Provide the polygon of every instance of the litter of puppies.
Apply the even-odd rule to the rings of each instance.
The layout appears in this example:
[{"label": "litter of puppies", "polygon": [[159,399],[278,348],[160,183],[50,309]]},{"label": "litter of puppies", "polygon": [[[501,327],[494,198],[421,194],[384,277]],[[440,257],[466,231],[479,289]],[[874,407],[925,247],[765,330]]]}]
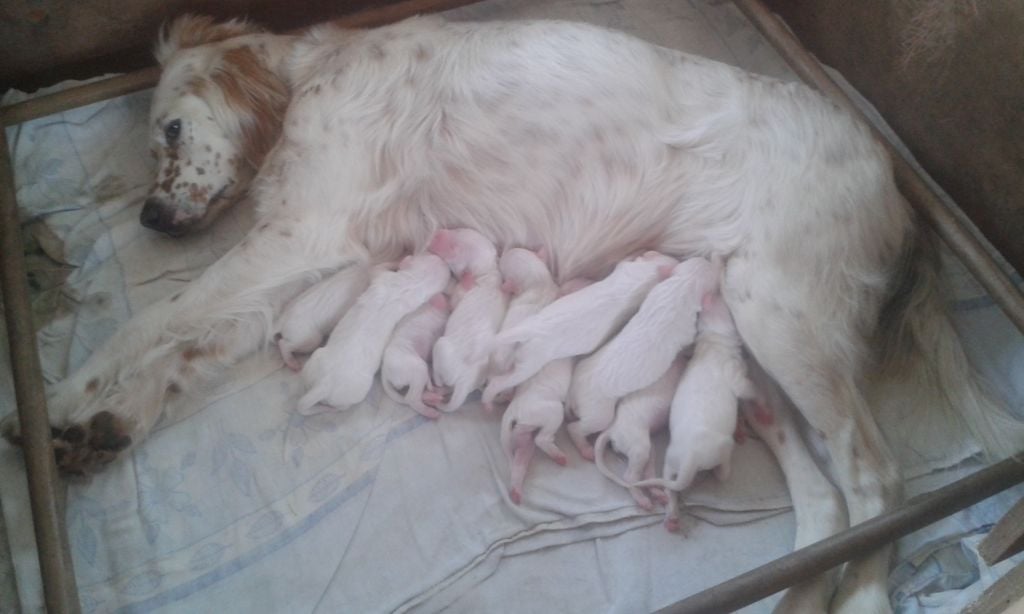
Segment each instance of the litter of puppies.
[{"label": "litter of puppies", "polygon": [[[278,343],[284,362],[295,370],[300,364],[293,354],[314,350],[300,372],[309,389],[297,407],[303,413],[349,408],[364,399],[379,368],[386,395],[431,419],[459,409],[474,390],[481,390],[484,409],[505,406],[499,440],[510,462],[509,497],[517,505],[523,500],[526,474],[536,447],[561,466],[570,461],[554,440],[563,423],[583,459],[596,460],[600,472],[627,489],[640,507],[651,511],[655,501],[667,505],[665,525],[671,532],[679,529],[678,493],[689,487],[698,471],[712,470],[720,481],[727,478],[742,402],[755,407],[764,402],[749,379],[741,342],[719,289],[722,266],[719,256],[679,261],[651,250],[621,263],[604,280],[571,280],[559,287],[541,250],[511,247],[499,256],[495,246],[473,229],[438,230],[425,253],[408,256],[397,265],[342,270],[313,286],[289,305],[278,325]],[[661,478],[656,478],[650,435],[668,425],[671,435]],[[626,456],[627,468],[621,478],[605,464],[608,448]],[[325,346],[315,349],[332,326]]]}]

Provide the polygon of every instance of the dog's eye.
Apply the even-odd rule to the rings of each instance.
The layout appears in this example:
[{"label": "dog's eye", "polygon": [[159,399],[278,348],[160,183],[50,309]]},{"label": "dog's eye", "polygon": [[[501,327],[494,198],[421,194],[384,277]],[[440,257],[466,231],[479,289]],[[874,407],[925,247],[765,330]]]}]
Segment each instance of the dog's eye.
[{"label": "dog's eye", "polygon": [[165,127],[165,138],[168,146],[172,146],[175,144],[180,134],[181,128],[181,123],[180,119],[176,119],[169,122]]}]

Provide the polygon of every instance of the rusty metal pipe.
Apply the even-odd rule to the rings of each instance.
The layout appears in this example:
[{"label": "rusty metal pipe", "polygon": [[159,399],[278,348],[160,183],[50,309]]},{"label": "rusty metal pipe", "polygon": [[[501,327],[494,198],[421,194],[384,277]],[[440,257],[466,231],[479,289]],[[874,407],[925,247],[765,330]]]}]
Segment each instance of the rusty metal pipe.
[{"label": "rusty metal pipe", "polygon": [[1018,457],[1005,460],[929,493],[912,498],[899,508],[867,521],[686,598],[661,610],[658,614],[708,614],[734,611],[874,550],[899,538],[1016,485],[1024,481],[1024,463],[1016,458],[1024,458],[1024,450]]}]

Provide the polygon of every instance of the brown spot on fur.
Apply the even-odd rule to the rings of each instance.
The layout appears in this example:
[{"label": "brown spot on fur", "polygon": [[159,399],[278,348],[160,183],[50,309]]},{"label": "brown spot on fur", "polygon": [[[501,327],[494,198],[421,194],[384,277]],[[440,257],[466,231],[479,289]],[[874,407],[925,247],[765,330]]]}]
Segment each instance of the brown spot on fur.
[{"label": "brown spot on fur", "polygon": [[98,389],[99,383],[98,378],[92,378],[86,383],[85,388],[85,393],[94,393]]},{"label": "brown spot on fur", "polygon": [[172,381],[168,384],[167,391],[168,394],[179,394],[181,391],[181,386],[177,383]]},{"label": "brown spot on fur", "polygon": [[178,300],[180,297],[182,293],[180,292],[175,294],[170,298],[170,302],[174,302]]},{"label": "brown spot on fur", "polygon": [[253,166],[258,166],[277,138],[280,132],[283,114],[288,102],[288,91],[284,82],[264,65],[250,47],[241,47],[226,51],[222,59],[222,65],[211,77],[211,82],[221,90],[229,107],[241,117],[242,135],[242,150],[245,160]]},{"label": "brown spot on fur", "polygon": [[199,348],[195,346],[190,347],[185,349],[182,353],[182,357],[185,362],[191,362],[195,359],[199,357],[203,356],[204,352]]},{"label": "brown spot on fur", "polygon": [[206,172],[204,168],[200,167],[197,167],[196,170],[197,174],[200,175],[205,175]]},{"label": "brown spot on fur", "polygon": [[209,187],[201,187],[194,183],[189,184],[189,198],[192,202],[199,203],[205,203],[209,194]]},{"label": "brown spot on fur", "polygon": [[266,223],[261,224],[257,229],[258,232],[262,232],[269,228],[270,224],[269,222],[264,222]]}]

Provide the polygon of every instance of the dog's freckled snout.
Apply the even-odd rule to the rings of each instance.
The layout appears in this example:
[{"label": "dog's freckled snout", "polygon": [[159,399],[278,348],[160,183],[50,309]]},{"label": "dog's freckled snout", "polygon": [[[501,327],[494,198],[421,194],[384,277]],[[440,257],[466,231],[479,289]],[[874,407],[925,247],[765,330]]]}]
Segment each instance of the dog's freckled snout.
[{"label": "dog's freckled snout", "polygon": [[173,221],[174,216],[172,207],[160,199],[155,197],[149,197],[144,204],[140,216],[140,223],[145,227],[160,232],[171,234],[175,234],[176,227]]}]

